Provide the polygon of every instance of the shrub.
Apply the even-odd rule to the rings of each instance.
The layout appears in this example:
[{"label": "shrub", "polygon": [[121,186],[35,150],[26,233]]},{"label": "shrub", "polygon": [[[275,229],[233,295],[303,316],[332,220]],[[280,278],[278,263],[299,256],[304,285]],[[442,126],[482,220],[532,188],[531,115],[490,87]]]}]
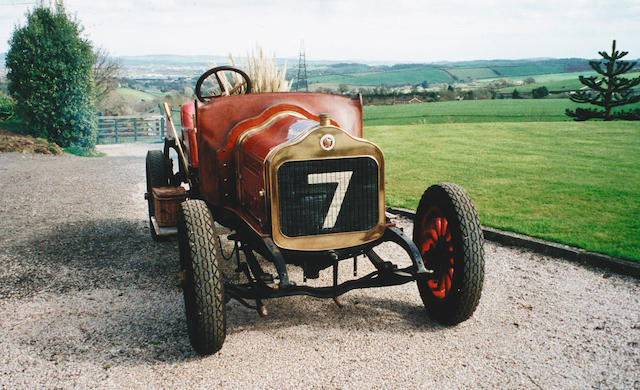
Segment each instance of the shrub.
[{"label": "shrub", "polygon": [[542,87],[532,89],[532,96],[534,99],[538,99],[543,98],[549,95],[549,91],[548,90],[545,86],[540,86]]},{"label": "shrub", "polygon": [[32,135],[45,138],[64,147],[72,145],[91,149],[96,143],[96,124],[92,70],[94,59],[91,43],[80,37],[80,25],[66,14],[61,2],[58,2],[54,9],[39,7],[28,13],[26,26],[16,28],[9,42],[10,48],[6,56],[8,87],[10,93],[16,102],[16,114],[22,119]]},{"label": "shrub", "polygon": [[9,96],[0,93],[0,121],[4,121],[13,119],[15,115],[15,101]]}]

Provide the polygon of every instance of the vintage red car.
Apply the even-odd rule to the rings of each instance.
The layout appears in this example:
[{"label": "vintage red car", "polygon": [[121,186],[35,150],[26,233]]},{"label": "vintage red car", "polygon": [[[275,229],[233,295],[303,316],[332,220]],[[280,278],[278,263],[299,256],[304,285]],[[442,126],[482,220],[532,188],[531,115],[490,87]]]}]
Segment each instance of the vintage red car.
[{"label": "vintage red car", "polygon": [[[182,105],[182,134],[166,138],[164,150],[150,151],[146,159],[147,195],[152,236],[159,240],[168,235],[178,234],[181,267],[179,274],[183,288],[189,335],[194,349],[201,354],[215,353],[222,347],[226,334],[226,302],[232,298],[266,315],[263,299],[300,295],[335,299],[352,289],[397,285],[415,281],[428,314],[444,324],[456,324],[469,318],[479,302],[484,277],[483,235],[474,206],[462,187],[449,183],[434,184],[424,192],[416,213],[412,240],[395,226],[385,208],[384,156],[379,147],[363,138],[361,100],[335,95],[304,92],[251,93],[251,79],[241,70],[229,67],[217,67],[206,72],[196,83],[197,101]],[[236,254],[232,273],[243,275],[243,282],[223,271],[221,245],[214,222],[233,231],[226,239],[233,241]],[[401,268],[381,258],[375,251],[375,246],[388,241],[398,244],[411,258],[412,266]],[[319,278],[319,271],[333,267],[333,284],[321,288],[305,285],[306,278]],[[355,279],[338,283],[338,264],[348,260],[353,262]],[[359,257],[366,257],[375,267],[375,271],[359,278],[355,277]],[[289,279],[289,266],[302,267],[304,282],[297,284]],[[223,79],[224,72],[232,72],[243,81],[232,89]],[[203,85],[212,79],[220,86],[214,93],[205,91]],[[260,263],[265,260],[273,264],[277,275],[266,273]],[[170,156],[178,154],[178,166],[174,173]]]}]

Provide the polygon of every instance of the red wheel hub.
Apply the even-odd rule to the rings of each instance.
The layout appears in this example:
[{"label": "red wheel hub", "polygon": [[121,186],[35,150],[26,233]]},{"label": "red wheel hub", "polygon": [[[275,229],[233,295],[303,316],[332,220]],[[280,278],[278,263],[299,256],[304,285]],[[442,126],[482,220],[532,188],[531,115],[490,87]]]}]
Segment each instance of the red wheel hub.
[{"label": "red wheel hub", "polygon": [[445,298],[451,289],[454,272],[454,250],[450,225],[447,219],[438,208],[432,207],[419,222],[420,224],[419,236],[416,242],[421,253],[425,266],[429,269],[434,270],[434,276],[426,282],[428,286],[434,296],[441,299]]}]

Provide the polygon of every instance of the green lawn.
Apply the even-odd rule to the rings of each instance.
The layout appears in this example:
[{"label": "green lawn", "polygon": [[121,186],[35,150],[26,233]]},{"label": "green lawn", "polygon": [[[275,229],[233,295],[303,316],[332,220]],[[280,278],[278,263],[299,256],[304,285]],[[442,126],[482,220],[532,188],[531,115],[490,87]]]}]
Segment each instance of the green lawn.
[{"label": "green lawn", "polygon": [[[572,119],[565,115],[565,108],[586,107],[565,99],[503,99],[501,100],[477,100],[397,105],[377,106],[365,106],[363,112],[363,118],[365,126],[453,123],[504,122],[545,122],[568,121]],[[630,106],[625,106],[625,110],[631,108],[640,108],[640,103]]]},{"label": "green lawn", "polygon": [[565,108],[574,108],[579,106],[567,99],[523,99],[517,100],[506,99],[502,100],[483,100],[455,101],[432,103],[411,104],[390,106],[366,106],[363,113],[365,125],[392,125],[452,123],[521,121],[532,122],[565,121],[571,119],[564,114]]},{"label": "green lawn", "polygon": [[405,126],[365,126],[365,136],[380,146],[385,152],[387,204],[415,209],[422,193],[429,184],[444,181],[456,182],[466,188],[475,203],[483,224],[581,247],[593,251],[640,260],[640,124],[636,122],[548,122],[437,124]]}]

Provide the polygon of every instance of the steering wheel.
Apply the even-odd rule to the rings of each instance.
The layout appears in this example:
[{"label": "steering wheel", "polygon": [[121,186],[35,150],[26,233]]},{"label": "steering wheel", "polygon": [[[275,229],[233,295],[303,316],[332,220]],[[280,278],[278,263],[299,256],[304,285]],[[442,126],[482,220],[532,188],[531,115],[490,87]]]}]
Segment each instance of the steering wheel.
[{"label": "steering wheel", "polygon": [[[219,97],[232,95],[247,94],[251,92],[252,83],[247,74],[243,71],[237,68],[229,66],[220,66],[210,69],[201,75],[196,84],[195,93],[200,102],[205,103]],[[213,74],[216,82],[211,82],[212,86],[203,86],[204,82],[210,79]]]}]

